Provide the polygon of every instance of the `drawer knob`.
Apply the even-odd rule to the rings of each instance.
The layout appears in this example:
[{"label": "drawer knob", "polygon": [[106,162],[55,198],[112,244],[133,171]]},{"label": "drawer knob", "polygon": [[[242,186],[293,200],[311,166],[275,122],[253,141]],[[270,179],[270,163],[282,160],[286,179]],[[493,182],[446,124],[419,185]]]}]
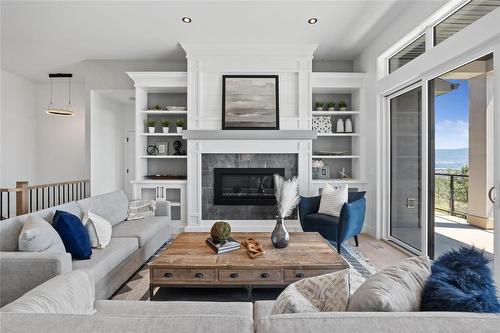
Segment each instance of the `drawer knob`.
[{"label": "drawer knob", "polygon": [[295,277],[298,278],[304,278],[304,274],[302,273],[296,273]]},{"label": "drawer knob", "polygon": [[261,276],[261,278],[269,278],[270,277],[269,273],[262,273]]},{"label": "drawer knob", "polygon": [[168,272],[169,273],[165,273],[164,276],[164,277],[168,278],[172,278],[173,276],[173,274]]},{"label": "drawer knob", "polygon": [[240,277],[239,276],[237,273],[233,273],[229,275],[231,276],[230,277],[235,279]]},{"label": "drawer knob", "polygon": [[195,274],[195,277],[198,278],[203,278],[204,277],[203,273],[198,272],[198,273]]}]

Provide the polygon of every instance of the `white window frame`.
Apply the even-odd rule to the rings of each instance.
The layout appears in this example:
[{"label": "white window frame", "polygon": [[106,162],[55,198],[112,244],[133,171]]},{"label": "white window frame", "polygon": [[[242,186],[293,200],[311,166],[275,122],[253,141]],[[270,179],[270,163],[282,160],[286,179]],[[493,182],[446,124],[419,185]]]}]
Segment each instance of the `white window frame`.
[{"label": "white window frame", "polygon": [[391,58],[406,47],[424,34],[425,34],[425,52],[434,47],[434,27],[453,14],[471,1],[472,0],[451,0],[447,3],[436,12],[388,49],[377,58],[377,77],[379,80],[389,75],[389,59]]}]

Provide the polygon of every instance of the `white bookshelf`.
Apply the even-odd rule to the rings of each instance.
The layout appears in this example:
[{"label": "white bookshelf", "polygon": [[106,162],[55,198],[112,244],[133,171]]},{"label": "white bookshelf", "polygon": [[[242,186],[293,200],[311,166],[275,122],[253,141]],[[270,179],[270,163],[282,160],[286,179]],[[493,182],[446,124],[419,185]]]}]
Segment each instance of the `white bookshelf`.
[{"label": "white bookshelf", "polygon": [[[316,116],[327,116],[331,118],[332,128],[332,133],[318,133],[317,139],[313,141],[312,147],[311,160],[321,160],[330,170],[330,179],[311,179],[313,192],[317,193],[327,183],[340,183],[349,184],[349,187],[364,188],[364,172],[362,168],[364,155],[362,144],[363,133],[361,132],[364,112],[362,101],[365,77],[365,73],[346,73],[312,72],[311,77],[311,119]],[[340,101],[344,101],[347,105],[346,111],[334,110],[336,111],[323,110],[319,111],[315,110],[315,104],[318,101],[324,102],[326,109],[328,101],[336,104]],[[336,133],[336,124],[338,119],[350,119],[353,125],[353,132]],[[343,168],[351,178],[341,179],[340,172]],[[345,154],[339,155],[333,152],[345,152]],[[325,152],[332,151],[331,155],[326,155]]]}]

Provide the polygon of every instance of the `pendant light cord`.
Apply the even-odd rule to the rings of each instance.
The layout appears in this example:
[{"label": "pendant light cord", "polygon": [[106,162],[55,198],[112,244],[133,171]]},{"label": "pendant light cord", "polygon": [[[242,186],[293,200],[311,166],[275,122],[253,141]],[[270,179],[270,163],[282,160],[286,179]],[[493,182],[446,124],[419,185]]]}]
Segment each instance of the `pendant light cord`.
[{"label": "pendant light cord", "polygon": [[50,104],[48,105],[52,105],[53,104],[52,95],[53,91],[52,93],[53,87],[53,80],[54,79],[50,78]]},{"label": "pendant light cord", "polygon": [[69,81],[68,86],[68,106],[71,105],[71,78],[68,78]]}]

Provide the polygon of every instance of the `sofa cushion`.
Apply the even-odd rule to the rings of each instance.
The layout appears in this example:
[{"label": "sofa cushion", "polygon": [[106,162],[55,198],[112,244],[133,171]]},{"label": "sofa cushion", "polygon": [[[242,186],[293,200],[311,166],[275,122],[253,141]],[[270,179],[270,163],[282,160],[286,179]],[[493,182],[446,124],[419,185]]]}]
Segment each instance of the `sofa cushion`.
[{"label": "sofa cushion", "polygon": [[128,213],[127,214],[129,202],[126,195],[122,190],[84,199],[77,202],[83,212],[91,211],[107,220],[113,225],[119,224],[127,219]]},{"label": "sofa cushion", "polygon": [[336,228],[338,224],[339,220],[339,217],[318,213],[314,213],[305,216],[305,221],[310,224],[314,224],[329,225]]},{"label": "sofa cushion", "polygon": [[105,248],[109,243],[111,239],[112,233],[112,226],[110,222],[94,213],[87,211],[83,217],[82,222],[86,229],[89,235],[90,240],[92,248]]},{"label": "sofa cushion", "polygon": [[89,315],[95,313],[94,306],[95,295],[94,282],[92,278],[87,272],[80,270],[76,270],[55,277],[38,286],[16,300],[3,307],[1,312],[30,313],[65,314],[74,314]]},{"label": "sofa cushion", "polygon": [[155,236],[162,233],[165,235],[165,241],[168,240],[169,236],[168,230],[169,226],[169,220],[167,217],[159,216],[153,216],[155,217],[143,218],[145,219],[126,221],[121,223],[113,227],[112,236],[114,238],[130,237],[134,237],[138,238],[139,242],[139,246],[142,247],[148,242]]},{"label": "sofa cushion", "polygon": [[326,184],[321,193],[321,198],[318,213],[330,215],[339,217],[341,210],[344,203],[348,202],[348,188],[346,184],[339,184],[332,187],[330,184]]},{"label": "sofa cushion", "polygon": [[24,224],[19,237],[19,251],[26,252],[39,252],[62,253],[66,253],[65,247],[60,236],[57,232],[47,221],[36,215],[32,214]]},{"label": "sofa cushion", "polygon": [[347,306],[349,294],[348,273],[348,269],[336,272],[313,277],[300,280],[290,285],[280,294],[271,310],[271,314],[293,313],[316,312],[322,312],[345,311]]},{"label": "sofa cushion", "polygon": [[402,261],[396,265],[390,266],[367,279],[355,292],[349,302],[347,311],[400,312],[404,312],[419,311],[420,307],[421,294],[425,283],[430,275],[430,261],[428,257],[412,257]]},{"label": "sofa cushion", "polygon": [[484,253],[473,248],[466,247],[462,247],[457,250],[452,250],[444,254],[435,261],[432,266],[432,273],[430,277],[427,281],[422,294],[422,303],[421,310],[426,311],[450,311],[473,312],[491,312],[496,313],[500,312],[500,304],[497,297],[497,293],[491,270],[488,266],[489,260],[485,257]]},{"label": "sofa cushion", "polygon": [[92,257],[89,260],[73,261],[73,269],[87,269],[92,272],[94,278],[97,282],[106,275],[131,255],[138,249],[138,242],[137,238],[112,238],[110,243],[105,249],[94,249]]},{"label": "sofa cushion", "polygon": [[55,214],[53,224],[54,228],[60,236],[63,242],[67,252],[71,254],[73,259],[80,260],[84,260],[90,258],[92,254],[92,249],[91,249],[89,236],[84,226],[81,222],[80,218],[70,213],[58,210]]}]

